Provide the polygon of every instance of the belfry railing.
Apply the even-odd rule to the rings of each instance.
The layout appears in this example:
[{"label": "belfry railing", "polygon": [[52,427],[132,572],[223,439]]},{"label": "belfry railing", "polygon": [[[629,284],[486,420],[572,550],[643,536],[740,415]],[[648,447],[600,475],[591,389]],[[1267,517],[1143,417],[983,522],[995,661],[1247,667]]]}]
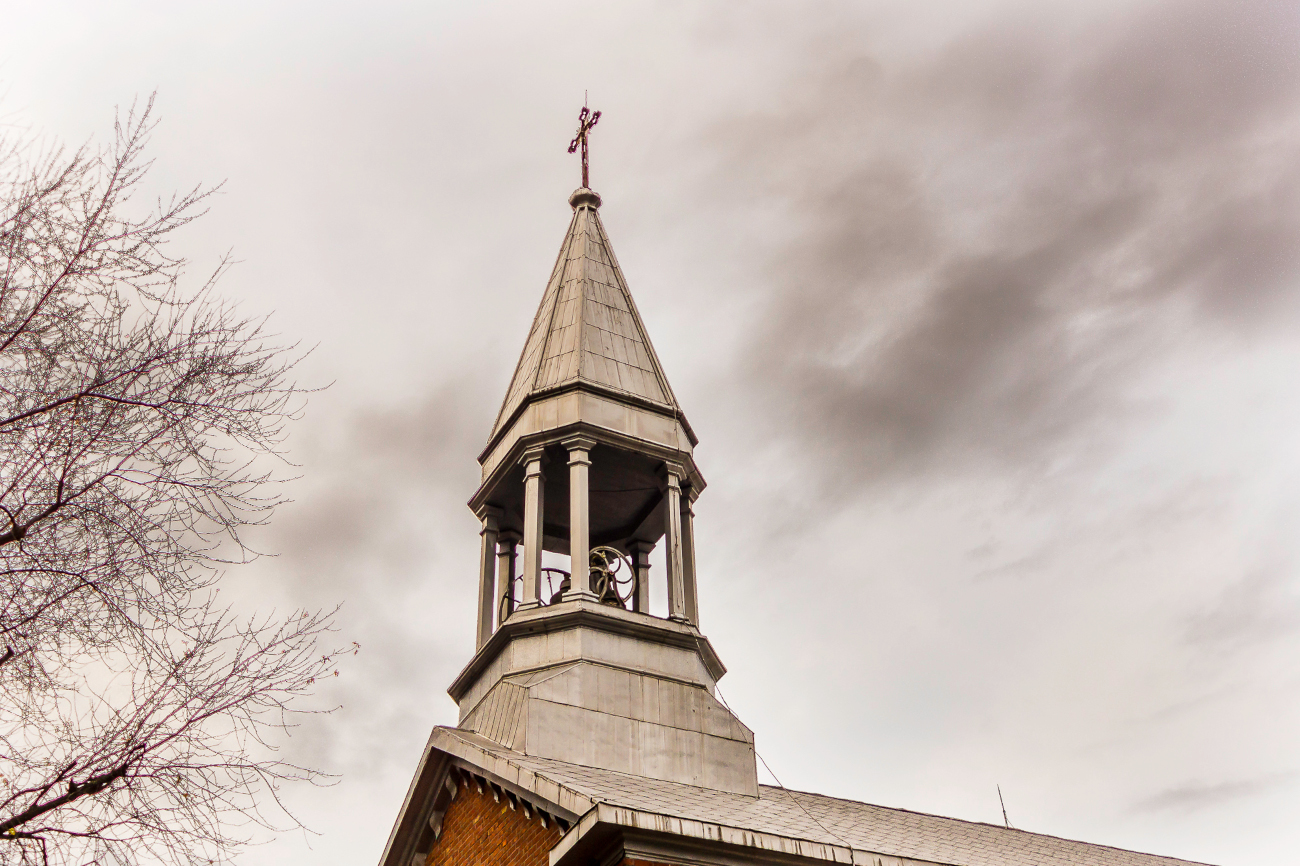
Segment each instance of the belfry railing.
[{"label": "belfry railing", "polygon": [[[603,546],[590,549],[587,590],[601,603],[619,607],[634,611],[638,579],[636,571],[628,557],[614,547]],[[551,567],[543,567],[540,574],[546,586],[538,588],[537,598],[539,606],[549,606],[561,602],[573,586],[570,572]],[[523,575],[515,577],[500,598],[497,622],[505,622],[518,607],[523,596]]]}]

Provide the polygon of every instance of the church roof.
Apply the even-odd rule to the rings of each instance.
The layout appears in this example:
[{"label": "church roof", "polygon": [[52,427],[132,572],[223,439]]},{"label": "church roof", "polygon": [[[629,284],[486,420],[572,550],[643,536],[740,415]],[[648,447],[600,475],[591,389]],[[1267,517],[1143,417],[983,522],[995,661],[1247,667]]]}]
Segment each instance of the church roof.
[{"label": "church roof", "polygon": [[560,853],[597,820],[606,821],[840,863],[875,863],[868,855],[882,855],[951,866],[1203,866],[1189,861],[1136,852],[993,825],[937,816],[763,785],[757,798],[525,755],[474,734],[450,728],[436,728],[429,744],[583,817],[555,847]]},{"label": "church roof", "polygon": [[580,188],[570,199],[574,214],[492,433],[493,438],[508,426],[517,410],[533,396],[578,384],[644,402],[677,416],[682,414],[646,332],[597,211],[601,199],[593,192]]}]

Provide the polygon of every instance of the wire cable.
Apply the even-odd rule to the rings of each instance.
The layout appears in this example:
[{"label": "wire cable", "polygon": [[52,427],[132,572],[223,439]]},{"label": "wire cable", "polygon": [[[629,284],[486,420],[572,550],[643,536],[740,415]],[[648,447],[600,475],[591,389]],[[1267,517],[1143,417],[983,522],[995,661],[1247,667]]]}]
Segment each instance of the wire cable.
[{"label": "wire cable", "polygon": [[[784,792],[797,807],[812,821],[832,838],[849,850],[851,859],[854,858],[853,847],[850,843],[834,832],[824,824],[805,807],[782,782],[759,752],[755,745],[755,755],[777,784],[776,787]],[[735,712],[728,704],[719,687],[715,684],[715,690],[717,698],[733,717],[737,717]]]}]

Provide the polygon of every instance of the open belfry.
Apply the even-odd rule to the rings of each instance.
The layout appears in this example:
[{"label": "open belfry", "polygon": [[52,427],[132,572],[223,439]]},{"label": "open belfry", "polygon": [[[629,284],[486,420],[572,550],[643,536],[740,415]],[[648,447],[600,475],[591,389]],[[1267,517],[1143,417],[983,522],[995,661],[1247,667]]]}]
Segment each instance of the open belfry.
[{"label": "open belfry", "polygon": [[[460,707],[457,727],[434,727],[384,852],[380,866],[744,864],[842,863],[875,866],[1172,866],[1185,861],[758,784],[754,734],[716,698],[715,685],[727,670],[700,627],[695,549],[692,505],[706,487],[692,452],[697,441],[661,367],[599,216],[601,197],[588,187],[587,135],[600,117],[584,109],[571,151],[582,148],[583,185],[569,197],[572,219],[493,429],[481,456],[482,483],[469,502],[482,524],[475,653],[448,690]],[[653,583],[667,603],[667,617],[650,613]],[[568,556],[569,570],[545,566],[543,551]]]}]

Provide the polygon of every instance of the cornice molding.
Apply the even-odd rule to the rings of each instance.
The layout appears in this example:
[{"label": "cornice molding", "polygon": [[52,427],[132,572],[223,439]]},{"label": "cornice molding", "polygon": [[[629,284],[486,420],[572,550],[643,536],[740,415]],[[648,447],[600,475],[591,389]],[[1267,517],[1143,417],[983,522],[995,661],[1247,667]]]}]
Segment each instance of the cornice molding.
[{"label": "cornice molding", "polygon": [[504,476],[517,466],[525,452],[555,444],[562,444],[565,440],[580,436],[601,444],[646,455],[665,462],[679,464],[685,468],[684,482],[692,489],[692,501],[708,486],[691,453],[658,445],[584,421],[577,421],[561,427],[521,436],[498,462],[490,475],[482,480],[478,488],[467,504],[475,512],[488,501],[489,494],[501,483]]},{"label": "cornice molding", "polygon": [[459,674],[448,689],[448,694],[458,702],[511,641],[520,636],[584,627],[696,652],[713,680],[719,680],[726,674],[726,668],[709,641],[694,626],[584,600],[574,600],[516,612],[496,631]]}]

